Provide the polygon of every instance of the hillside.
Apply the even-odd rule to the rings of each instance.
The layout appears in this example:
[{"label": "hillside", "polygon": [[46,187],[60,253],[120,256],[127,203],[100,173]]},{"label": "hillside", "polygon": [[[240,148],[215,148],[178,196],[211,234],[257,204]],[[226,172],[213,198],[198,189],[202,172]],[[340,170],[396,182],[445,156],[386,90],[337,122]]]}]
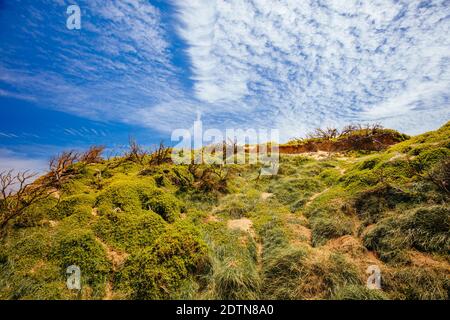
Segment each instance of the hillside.
[{"label": "hillside", "polygon": [[[299,154],[281,154],[279,174],[272,177],[259,176],[259,165],[208,166],[204,165],[174,165],[165,161],[166,154],[139,157],[138,147],[126,157],[109,159],[86,158],[64,169],[51,195],[27,208],[24,213],[8,222],[0,243],[0,299],[391,299],[449,299],[450,281],[450,208],[449,204],[450,172],[450,121],[439,130],[414,137],[399,135],[393,140],[382,140],[391,146],[384,150],[360,152],[357,148],[350,148],[348,138],[335,138],[334,142],[315,142],[321,148],[300,150],[301,143],[290,143]],[[76,265],[82,269],[82,291],[78,292],[66,288],[66,267]],[[377,265],[381,271],[381,290],[366,289],[367,267]],[[328,152],[299,153],[323,150]]]}]

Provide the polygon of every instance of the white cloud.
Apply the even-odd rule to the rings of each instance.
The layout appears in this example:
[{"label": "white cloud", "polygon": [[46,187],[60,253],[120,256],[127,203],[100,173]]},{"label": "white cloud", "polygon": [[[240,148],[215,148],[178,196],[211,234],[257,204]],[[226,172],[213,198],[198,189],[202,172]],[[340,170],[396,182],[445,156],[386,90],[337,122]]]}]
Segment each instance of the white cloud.
[{"label": "white cloud", "polygon": [[[170,100],[181,91],[177,76],[178,69],[170,63],[171,56],[165,27],[161,20],[161,14],[157,8],[145,1],[134,0],[92,1],[79,1],[82,16],[82,29],[78,31],[65,29],[64,11],[70,1],[61,1],[58,6],[52,1],[45,0],[41,3],[37,2],[22,8],[26,13],[23,25],[18,25],[17,40],[22,40],[23,46],[5,46],[0,48],[0,83],[11,89],[0,91],[0,95],[24,99],[33,100],[43,106],[99,120],[127,121],[137,110]],[[35,53],[32,59],[23,56],[30,46]]]},{"label": "white cloud", "polygon": [[[446,2],[431,0],[429,6],[418,0],[405,1],[321,0],[171,0],[176,9],[177,31],[186,44],[193,90],[183,82],[186,72],[174,64],[171,54],[172,28],[164,24],[161,12],[149,2],[136,0],[80,1],[82,10],[82,31],[77,33],[51,23],[39,29],[49,16],[60,14],[60,8],[49,5],[47,11],[32,5],[25,9],[29,11],[28,23],[19,27],[18,37],[23,36],[23,44],[32,35],[34,51],[55,65],[31,65],[26,59],[19,59],[12,48],[0,48],[0,81],[8,86],[0,94],[36,100],[47,106],[90,118],[112,120],[141,125],[169,133],[173,129],[190,127],[197,111],[202,111],[204,123],[210,127],[279,128],[284,139],[305,134],[314,127],[329,125],[341,126],[350,122],[373,121],[411,133],[436,127],[449,118],[450,74],[450,8]],[[46,31],[53,31],[52,37],[46,38]],[[60,1],[61,7],[69,1]]]},{"label": "white cloud", "polygon": [[[179,33],[189,46],[187,52],[191,60],[197,99],[223,107],[231,113],[240,108],[240,117],[247,126],[247,120],[268,125],[275,123],[282,131],[284,136],[302,135],[313,127],[329,124],[340,125],[350,122],[371,120],[382,122],[411,133],[421,124],[420,115],[436,113],[448,119],[450,115],[448,102],[450,86],[450,39],[446,36],[450,30],[450,6],[434,0],[429,7],[422,6],[420,1],[392,1],[388,0],[368,1],[307,1],[287,0],[275,1],[227,0],[204,0],[188,1],[176,0],[180,22]],[[433,116],[427,116],[432,128],[440,124]],[[252,114],[246,115],[246,109]]]}]

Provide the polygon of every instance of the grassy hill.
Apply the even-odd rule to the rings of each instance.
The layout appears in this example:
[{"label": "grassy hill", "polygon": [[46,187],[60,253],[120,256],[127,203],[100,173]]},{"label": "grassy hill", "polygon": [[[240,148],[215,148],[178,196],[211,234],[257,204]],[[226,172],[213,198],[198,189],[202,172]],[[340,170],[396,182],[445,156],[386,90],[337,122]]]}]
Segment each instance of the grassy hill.
[{"label": "grassy hill", "polygon": [[[0,244],[0,299],[313,299],[448,299],[450,286],[450,208],[449,204],[450,172],[450,122],[438,130],[411,138],[396,134],[395,144],[384,150],[362,152],[356,148],[343,148],[342,139],[335,138],[337,148],[324,147],[328,152],[281,155],[279,174],[272,177],[259,176],[259,165],[210,166],[206,165],[174,165],[163,160],[166,155],[139,155],[138,146],[126,156],[107,160],[87,157],[62,169],[51,196],[35,202],[7,223]],[[66,289],[66,268],[70,265],[80,266],[82,274],[82,291]],[[370,265],[379,266],[382,275],[381,290],[366,289],[367,269]]]}]

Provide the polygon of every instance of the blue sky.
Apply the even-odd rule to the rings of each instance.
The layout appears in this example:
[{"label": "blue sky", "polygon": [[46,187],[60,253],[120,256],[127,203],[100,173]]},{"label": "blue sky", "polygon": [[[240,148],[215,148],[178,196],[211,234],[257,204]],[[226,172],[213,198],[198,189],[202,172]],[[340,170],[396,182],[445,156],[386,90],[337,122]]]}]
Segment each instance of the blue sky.
[{"label": "blue sky", "polygon": [[[355,122],[377,122],[410,134],[416,134],[437,128],[450,119],[450,1],[379,0],[375,1],[327,0],[188,0],[149,1],[141,0],[80,1],[48,0],[0,0],[0,169],[9,168],[42,170],[51,155],[64,149],[83,148],[95,143],[116,149],[125,144],[130,134],[147,146],[168,139],[173,129],[190,128],[199,111],[207,128],[275,128],[280,130],[282,140],[301,136],[316,126],[340,126]],[[71,3],[81,7],[81,30],[66,29],[66,9]]]}]

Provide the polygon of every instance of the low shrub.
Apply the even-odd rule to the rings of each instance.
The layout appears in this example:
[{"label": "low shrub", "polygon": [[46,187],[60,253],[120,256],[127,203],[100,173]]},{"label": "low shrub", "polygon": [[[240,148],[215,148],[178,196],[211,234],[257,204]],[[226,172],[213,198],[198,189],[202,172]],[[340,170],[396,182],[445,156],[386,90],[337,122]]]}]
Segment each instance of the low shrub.
[{"label": "low shrub", "polygon": [[180,203],[176,197],[168,193],[159,192],[152,195],[154,196],[149,197],[145,203],[145,205],[147,208],[152,210],[161,216],[165,220],[170,223],[175,221],[178,216],[180,212]]},{"label": "low shrub", "polygon": [[[180,288],[188,286],[195,289],[195,286],[190,285],[196,278],[209,272],[210,268],[210,262],[206,245],[194,228],[178,226],[172,226],[163,234],[150,246],[134,254],[128,259],[120,276],[122,284],[126,286],[130,293],[130,297],[134,299],[174,299],[179,298]],[[193,294],[191,291],[186,294]]]},{"label": "low shrub", "polygon": [[112,183],[97,197],[95,205],[98,207],[100,213],[106,213],[118,209],[129,213],[138,212],[145,208],[147,201],[158,192],[153,181],[153,185],[150,181],[145,181],[139,180],[135,181],[129,180],[124,180],[122,181],[117,181]]},{"label": "low shrub", "polygon": [[99,237],[115,248],[123,250],[128,252],[132,252],[140,248],[152,245],[157,238],[165,231],[166,224],[161,216],[150,211],[143,211],[138,214],[132,214],[121,212],[111,212],[106,214],[98,219],[94,226],[94,230]]},{"label": "low shrub", "polygon": [[93,206],[95,201],[95,196],[88,194],[78,194],[63,198],[58,204],[52,212],[51,216],[52,218],[61,219],[69,216],[76,213],[85,212],[91,212]]},{"label": "low shrub", "polygon": [[47,198],[36,203],[25,209],[23,213],[17,217],[14,221],[14,227],[32,227],[42,225],[44,219],[53,216],[55,211],[55,207],[57,203],[57,199],[52,197]]},{"label": "low shrub", "polygon": [[80,229],[62,229],[56,237],[56,242],[51,254],[51,259],[55,261],[61,269],[61,273],[65,274],[66,268],[72,265],[80,266],[82,277],[82,285],[88,285],[94,292],[93,297],[101,297],[104,293],[104,288],[108,274],[111,270],[111,265],[107,257],[105,250],[102,246],[96,239],[94,235],[90,230]]}]

